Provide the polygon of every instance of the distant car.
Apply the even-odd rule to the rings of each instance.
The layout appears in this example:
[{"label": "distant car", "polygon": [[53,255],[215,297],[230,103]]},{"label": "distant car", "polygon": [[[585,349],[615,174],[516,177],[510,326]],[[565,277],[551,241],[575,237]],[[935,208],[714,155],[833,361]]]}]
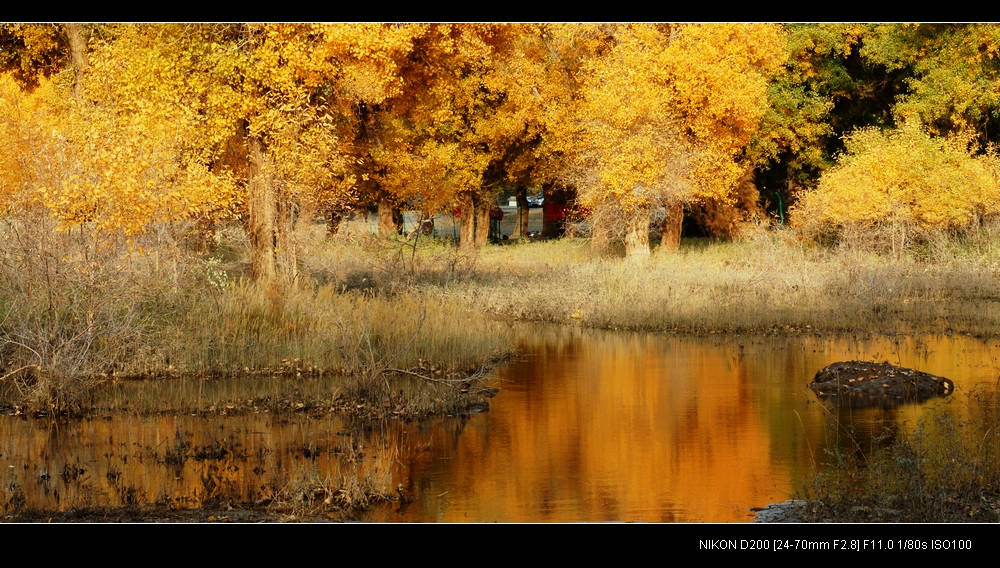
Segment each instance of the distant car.
[{"label": "distant car", "polygon": [[535,196],[529,196],[527,199],[529,208],[533,208],[542,207],[544,202],[544,198],[542,193],[540,193]]}]

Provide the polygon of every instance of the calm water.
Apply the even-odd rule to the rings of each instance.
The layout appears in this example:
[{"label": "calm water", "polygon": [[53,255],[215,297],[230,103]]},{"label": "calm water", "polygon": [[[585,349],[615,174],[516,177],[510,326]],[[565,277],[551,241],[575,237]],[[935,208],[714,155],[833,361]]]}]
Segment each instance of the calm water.
[{"label": "calm water", "polygon": [[[716,336],[695,338],[650,334],[604,332],[545,326],[525,326],[520,359],[497,372],[500,390],[489,412],[462,418],[443,418],[417,424],[388,423],[366,431],[352,429],[337,419],[262,414],[225,417],[111,415],[105,418],[61,423],[0,416],[0,507],[20,500],[30,507],[55,509],[153,502],[191,508],[210,501],[257,501],[306,479],[334,482],[359,470],[404,489],[416,499],[408,505],[376,508],[364,520],[414,522],[512,522],[559,521],[750,522],[750,508],[788,499],[824,465],[829,447],[864,451],[916,427],[920,420],[944,412],[967,418],[975,412],[969,393],[997,389],[1000,361],[995,357],[999,344],[959,337],[904,337],[867,340],[812,335],[792,338]],[[831,362],[850,359],[883,360],[951,378],[957,386],[954,396],[890,410],[835,411],[821,404],[806,386],[816,371]]]}]

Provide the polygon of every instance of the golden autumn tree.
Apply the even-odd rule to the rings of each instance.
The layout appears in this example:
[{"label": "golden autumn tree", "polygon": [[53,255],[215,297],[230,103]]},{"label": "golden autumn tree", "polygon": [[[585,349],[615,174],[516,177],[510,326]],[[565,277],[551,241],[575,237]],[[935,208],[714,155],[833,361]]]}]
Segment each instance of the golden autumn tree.
[{"label": "golden autumn tree", "polygon": [[928,230],[965,230],[976,225],[982,219],[1000,214],[1000,161],[992,154],[975,156],[971,151],[969,137],[932,137],[914,120],[897,129],[886,131],[872,128],[856,130],[844,140],[847,148],[834,167],[826,171],[815,189],[804,194],[793,211],[793,220],[806,236],[817,239],[835,237],[849,229],[876,230],[887,232],[892,253],[899,254],[912,237]]},{"label": "golden autumn tree", "polygon": [[[599,26],[576,27],[578,32],[583,29],[590,33],[565,34],[559,32],[569,26],[555,24],[523,26],[503,61],[495,67],[494,81],[505,86],[504,96],[490,123],[497,133],[494,139],[503,141],[504,153],[494,164],[497,172],[502,174],[506,183],[515,187],[518,207],[514,236],[521,237],[526,235],[529,211],[527,197],[527,187],[540,187],[551,198],[555,190],[564,189],[563,171],[565,150],[560,144],[561,125],[571,119],[574,106],[573,93],[577,90],[576,73],[580,64],[592,54],[595,45],[587,41],[591,35],[602,36]],[[543,222],[543,233],[548,226]]]},{"label": "golden autumn tree", "polygon": [[262,242],[255,250],[267,252],[274,243],[273,254],[259,263],[268,278],[267,265],[273,263],[277,272],[294,273],[294,256],[281,260],[281,249],[293,256],[295,244],[286,238],[294,208],[316,197],[309,192],[319,189],[326,208],[349,195],[362,175],[352,163],[351,142],[354,138],[356,110],[360,105],[377,105],[398,93],[403,87],[397,66],[409,56],[413,40],[421,31],[415,26],[372,24],[334,25],[270,25],[248,28],[250,58],[245,76],[250,77],[250,104],[241,120],[247,127],[249,176],[248,207],[251,240]]},{"label": "golden autumn tree", "polygon": [[393,63],[408,56],[414,27],[387,25],[122,25],[94,26],[81,53],[89,64],[72,79],[75,95],[51,98],[62,140],[81,161],[58,185],[46,188],[52,209],[65,223],[96,222],[100,228],[137,232],[152,222],[194,216],[219,217],[233,214],[242,220],[250,237],[252,273],[262,280],[296,273],[296,247],[291,229],[300,212],[347,199],[357,185],[348,145],[355,127],[350,114],[359,103],[376,104],[396,93],[400,82]]},{"label": "golden autumn tree", "polygon": [[[61,29],[69,41],[56,45],[65,50],[63,70],[41,73],[20,83],[35,87],[30,93],[17,90],[8,82],[3,89],[7,135],[17,134],[8,147],[23,167],[7,171],[6,183],[18,188],[26,203],[44,206],[63,228],[85,223],[102,233],[117,232],[131,237],[151,224],[210,213],[228,206],[234,197],[227,180],[211,172],[196,135],[201,129],[196,110],[182,103],[187,93],[177,87],[183,71],[174,70],[175,81],[160,77],[153,87],[140,90],[142,85],[132,85],[133,92],[119,90],[111,81],[93,80],[113,77],[127,85],[135,68],[122,61],[106,39],[116,31],[105,27],[87,43],[80,25],[56,26],[35,26],[43,31]],[[115,45],[134,41],[134,37],[126,37]],[[123,36],[131,28],[122,28]]]},{"label": "golden autumn tree", "polygon": [[[781,29],[770,25],[714,24],[709,25],[625,25],[606,28],[605,45],[592,51],[596,56],[583,64],[574,120],[567,122],[568,177],[579,187],[582,202],[593,209],[618,214],[624,225],[624,240],[629,258],[649,255],[648,227],[653,209],[664,207],[672,235],[666,245],[676,246],[683,203],[705,198],[725,198],[749,167],[740,160],[743,150],[757,129],[767,105],[768,81],[786,57]],[[579,33],[569,28],[564,33]]]},{"label": "golden autumn tree", "polygon": [[[973,156],[979,155],[979,169],[986,167],[988,144],[997,142],[997,134],[1000,36],[996,26],[975,24],[857,24],[843,25],[795,26],[790,36],[799,49],[793,59],[798,81],[837,103],[827,118],[836,139],[827,151],[846,146],[835,166],[821,175],[816,191],[802,192],[803,201],[797,209],[797,224],[812,237],[835,237],[851,226],[887,235],[887,242],[897,252],[913,235],[932,229],[959,230],[968,226],[966,220],[990,213],[992,198],[985,198],[982,173],[973,173]],[[810,160],[816,151],[808,147],[793,149],[802,161],[834,163],[829,155]],[[886,168],[882,171],[867,171],[863,168]],[[880,134],[869,127],[884,129]]]},{"label": "golden autumn tree", "polygon": [[516,71],[517,43],[531,32],[531,26],[497,24],[437,24],[423,26],[414,46],[416,57],[400,70],[404,81],[402,93],[381,105],[376,121],[377,136],[371,136],[370,159],[382,197],[388,194],[394,203],[408,203],[429,215],[454,206],[461,211],[461,247],[473,248],[485,242],[493,199],[507,172],[506,163],[517,145],[528,134],[512,93],[518,86]]}]

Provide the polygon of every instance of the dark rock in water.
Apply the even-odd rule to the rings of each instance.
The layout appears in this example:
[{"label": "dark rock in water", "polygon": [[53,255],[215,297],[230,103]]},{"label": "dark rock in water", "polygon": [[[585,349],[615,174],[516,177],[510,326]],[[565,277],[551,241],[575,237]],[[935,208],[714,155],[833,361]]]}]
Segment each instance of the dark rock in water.
[{"label": "dark rock in water", "polygon": [[937,396],[948,396],[953,392],[954,386],[951,380],[915,370],[892,365],[887,362],[879,363],[856,361],[848,361],[831,364],[818,372],[809,386],[819,398],[854,407],[884,406],[894,406],[909,402],[921,402]]}]

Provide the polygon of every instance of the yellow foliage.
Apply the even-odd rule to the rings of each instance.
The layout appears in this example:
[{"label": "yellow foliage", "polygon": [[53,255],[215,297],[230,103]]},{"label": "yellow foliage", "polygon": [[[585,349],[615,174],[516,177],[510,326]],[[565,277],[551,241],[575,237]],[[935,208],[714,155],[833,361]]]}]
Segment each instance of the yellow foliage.
[{"label": "yellow foliage", "polygon": [[[448,206],[459,194],[489,194],[502,182],[570,178],[597,200],[612,199],[624,207],[644,207],[655,200],[727,199],[746,167],[740,155],[758,126],[766,101],[767,80],[783,59],[783,32],[771,25],[620,25],[390,24],[113,24],[90,27],[86,69],[57,73],[29,94],[8,78],[0,80],[0,140],[11,150],[0,157],[0,192],[7,207],[44,206],[65,226],[83,222],[132,235],[154,222],[234,214],[248,203],[249,175],[266,175],[283,201],[315,201],[330,208],[373,187],[397,201],[411,201],[430,211]],[[14,27],[29,59],[64,48],[56,27]],[[266,157],[252,168],[228,162],[249,159],[249,143]]]},{"label": "yellow foliage", "polygon": [[889,224],[934,229],[965,229],[985,216],[1000,214],[1000,162],[995,154],[976,156],[969,151],[968,139],[932,137],[913,122],[900,129],[887,132],[872,128],[858,130],[845,138],[847,149],[836,165],[822,176],[816,189],[804,194],[792,211],[792,220],[807,236],[815,238],[833,235],[840,229],[847,227],[869,228]]},{"label": "yellow foliage", "polygon": [[295,201],[337,202],[354,189],[356,177],[346,164],[347,154],[343,140],[351,136],[338,117],[358,101],[379,102],[401,90],[401,81],[391,62],[407,57],[411,40],[422,31],[412,26],[370,25],[126,25],[105,25],[90,37],[87,71],[80,76],[80,97],[69,92],[74,76],[64,71],[29,94],[22,92],[6,77],[2,85],[4,111],[0,133],[10,150],[3,158],[12,166],[0,173],[6,206],[33,204],[47,207],[64,227],[87,221],[99,229],[138,233],[151,223],[200,216],[215,218],[231,214],[246,202],[247,175],[222,158],[232,150],[246,155],[246,136],[259,138],[270,157],[267,174]]},{"label": "yellow foliage", "polygon": [[[152,223],[201,216],[213,216],[229,208],[235,199],[235,185],[228,176],[210,171],[210,155],[206,153],[205,118],[198,114],[199,107],[182,104],[188,92],[178,87],[188,80],[183,69],[171,68],[171,60],[138,48],[136,29],[123,26],[121,42],[96,42],[83,98],[73,96],[63,76],[39,80],[39,86],[30,93],[22,92],[8,76],[0,82],[4,120],[1,131],[9,159],[19,166],[2,172],[4,204],[11,208],[45,206],[64,229],[85,222],[102,231],[120,231],[129,236],[140,232]],[[171,43],[152,43],[166,49]],[[127,51],[132,57],[121,57]]]},{"label": "yellow foliage", "polygon": [[37,87],[39,78],[59,71],[67,59],[65,51],[66,41],[63,26],[55,24],[8,24],[0,24],[0,69],[10,71],[15,79],[20,85],[30,88]]},{"label": "yellow foliage", "polygon": [[[407,201],[425,211],[437,211],[453,204],[461,194],[487,194],[494,190],[486,176],[489,168],[509,158],[508,150],[522,141],[537,136],[540,125],[529,126],[541,103],[524,95],[534,63],[525,58],[522,43],[530,43],[534,35],[532,26],[496,24],[468,25],[437,24],[422,26],[420,33],[413,33],[413,51],[420,54],[398,68],[403,88],[381,104],[363,130],[365,134],[359,142],[358,152],[367,154],[379,188],[397,202]],[[502,173],[505,168],[492,168]]]},{"label": "yellow foliage", "polygon": [[605,45],[595,44],[594,56],[581,66],[579,103],[574,110],[576,120],[567,121],[565,128],[573,129],[567,149],[573,165],[569,176],[580,186],[584,203],[615,201],[625,210],[647,207],[659,201],[695,201],[703,198],[726,199],[747,168],[738,158],[756,131],[767,105],[767,83],[786,57],[783,32],[775,25],[629,25],[603,28]]}]

